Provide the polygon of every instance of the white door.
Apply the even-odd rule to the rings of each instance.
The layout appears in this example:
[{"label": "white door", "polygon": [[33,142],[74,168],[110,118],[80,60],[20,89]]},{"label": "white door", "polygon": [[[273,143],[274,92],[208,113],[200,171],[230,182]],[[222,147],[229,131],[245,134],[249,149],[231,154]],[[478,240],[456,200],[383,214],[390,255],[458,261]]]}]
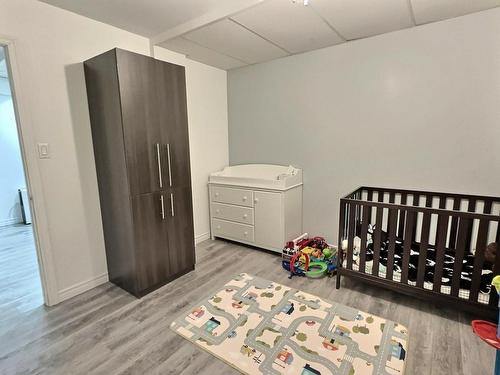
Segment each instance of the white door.
[{"label": "white door", "polygon": [[255,228],[254,235],[256,245],[268,248],[280,249],[284,246],[283,231],[283,222],[282,193],[254,191],[254,217]]}]

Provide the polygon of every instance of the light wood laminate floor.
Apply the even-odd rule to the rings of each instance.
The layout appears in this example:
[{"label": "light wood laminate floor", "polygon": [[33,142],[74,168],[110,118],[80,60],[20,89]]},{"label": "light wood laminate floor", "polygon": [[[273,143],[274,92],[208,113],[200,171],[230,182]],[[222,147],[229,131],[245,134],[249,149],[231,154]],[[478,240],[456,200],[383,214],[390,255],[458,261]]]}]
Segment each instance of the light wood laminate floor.
[{"label": "light wood laminate floor", "polygon": [[470,316],[344,278],[341,290],[335,290],[334,279],[288,278],[280,263],[280,257],[266,252],[218,240],[209,240],[197,246],[197,269],[139,300],[108,283],[52,308],[41,307],[25,313],[20,313],[16,322],[0,323],[0,374],[6,374],[203,374],[238,374],[235,370],[172,332],[168,326],[178,313],[206,294],[208,290],[224,283],[237,273],[244,272],[272,280],[402,323],[409,328],[410,340],[406,375],[432,375],[489,374],[493,372],[494,352],[473,335],[469,326]]},{"label": "light wood laminate floor", "polygon": [[11,320],[17,321],[19,317],[43,305],[43,295],[41,287],[35,244],[31,225],[17,224],[0,228],[0,325],[5,325],[5,322]]}]

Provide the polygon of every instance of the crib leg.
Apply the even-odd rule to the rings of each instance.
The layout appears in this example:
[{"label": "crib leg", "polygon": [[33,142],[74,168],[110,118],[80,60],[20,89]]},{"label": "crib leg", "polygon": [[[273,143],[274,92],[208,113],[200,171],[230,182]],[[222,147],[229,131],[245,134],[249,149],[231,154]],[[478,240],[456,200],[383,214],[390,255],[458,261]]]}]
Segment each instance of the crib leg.
[{"label": "crib leg", "polygon": [[495,366],[494,375],[500,375],[500,350],[497,350],[496,353],[496,359]]},{"label": "crib leg", "polygon": [[336,289],[340,289],[341,276],[339,271],[337,268],[336,277]]}]

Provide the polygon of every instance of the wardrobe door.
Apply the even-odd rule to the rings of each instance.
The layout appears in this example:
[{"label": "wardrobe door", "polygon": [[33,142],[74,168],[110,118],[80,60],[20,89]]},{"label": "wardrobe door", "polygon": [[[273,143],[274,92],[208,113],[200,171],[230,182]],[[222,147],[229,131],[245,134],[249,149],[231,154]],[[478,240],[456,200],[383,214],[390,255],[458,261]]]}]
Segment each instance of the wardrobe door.
[{"label": "wardrobe door", "polygon": [[169,201],[167,223],[168,221],[168,232],[170,253],[170,264],[172,275],[183,273],[194,268],[195,260],[194,234],[193,227],[192,200],[190,187],[183,188],[175,188],[171,190],[168,197]]},{"label": "wardrobe door", "polygon": [[138,195],[132,198],[137,266],[137,284],[138,296],[141,296],[168,281],[172,273],[170,268],[169,255],[168,227],[167,222],[168,197],[166,193],[157,192],[153,193]]},{"label": "wardrobe door", "polygon": [[164,144],[167,161],[166,179],[169,187],[182,187],[191,186],[189,150],[188,121],[187,113],[186,94],[185,67],[180,66],[160,61],[156,61],[157,77],[157,87],[158,97],[160,101],[159,115],[162,138]]},{"label": "wardrobe door", "polygon": [[[122,112],[123,134],[125,145],[129,183],[132,195],[147,193],[161,190],[165,186],[164,165],[166,161],[163,153],[159,122],[159,102],[156,90],[155,60],[149,57],[120,50],[117,50],[117,62]],[[117,133],[117,137],[122,136]]]}]

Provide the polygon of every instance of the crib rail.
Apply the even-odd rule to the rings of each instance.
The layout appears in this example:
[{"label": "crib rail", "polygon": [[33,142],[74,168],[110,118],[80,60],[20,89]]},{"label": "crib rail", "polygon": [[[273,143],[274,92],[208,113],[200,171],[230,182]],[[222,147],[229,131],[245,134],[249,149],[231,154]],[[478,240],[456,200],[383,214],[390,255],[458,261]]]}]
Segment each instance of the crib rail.
[{"label": "crib rail", "polygon": [[[430,296],[459,303],[467,302],[471,304],[486,305],[493,309],[497,307],[498,295],[492,290],[488,298],[479,298],[481,286],[482,271],[486,261],[485,254],[488,244],[495,242],[500,244],[500,198],[474,195],[439,193],[423,191],[365,187],[361,187],[340,200],[339,237],[339,249],[347,241],[346,251],[339,251],[337,284],[340,285],[340,278],[344,271],[350,275],[359,274],[388,283],[408,286],[422,295],[423,290]],[[464,299],[460,276],[463,270],[465,257],[474,253],[473,267],[468,294]],[[374,226],[372,237],[372,261],[370,270],[367,266],[368,230],[370,224]],[[435,255],[431,287],[429,283],[428,252],[431,246]],[[398,273],[399,279],[395,279],[396,253],[397,244],[402,251]],[[382,244],[386,244],[386,258],[385,271],[381,272],[381,256]],[[496,257],[492,270],[494,275],[500,274],[500,255]],[[411,265],[410,258],[416,258],[416,270]],[[450,265],[449,258],[450,251],[455,257]],[[355,245],[356,236],[361,240],[357,249]],[[414,249],[418,249],[418,255],[414,255]],[[443,292],[443,279],[446,285]]]}]

